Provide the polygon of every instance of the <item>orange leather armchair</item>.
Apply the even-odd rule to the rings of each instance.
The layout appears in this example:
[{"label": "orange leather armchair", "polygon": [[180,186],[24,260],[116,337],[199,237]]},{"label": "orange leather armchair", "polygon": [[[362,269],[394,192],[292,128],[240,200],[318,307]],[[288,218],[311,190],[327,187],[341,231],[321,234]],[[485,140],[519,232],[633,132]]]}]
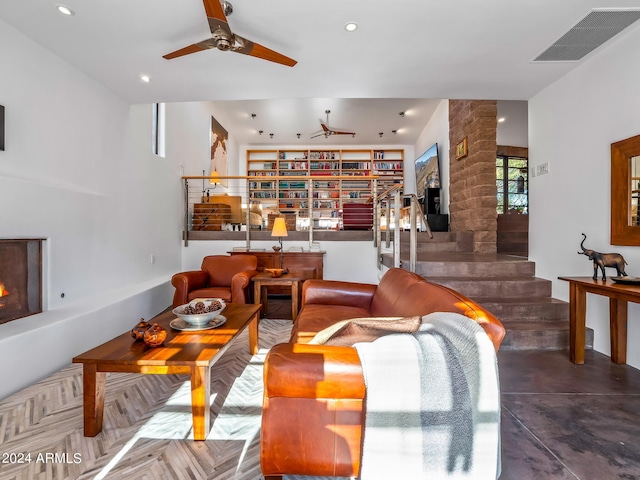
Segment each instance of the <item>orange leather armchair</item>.
[{"label": "orange leather armchair", "polygon": [[251,278],[257,273],[257,257],[250,255],[213,255],[204,257],[200,270],[183,272],[173,275],[171,282],[175,289],[173,300],[173,308],[187,303],[195,298],[206,297],[212,297],[221,298],[226,302],[245,304],[249,301],[249,286]]}]

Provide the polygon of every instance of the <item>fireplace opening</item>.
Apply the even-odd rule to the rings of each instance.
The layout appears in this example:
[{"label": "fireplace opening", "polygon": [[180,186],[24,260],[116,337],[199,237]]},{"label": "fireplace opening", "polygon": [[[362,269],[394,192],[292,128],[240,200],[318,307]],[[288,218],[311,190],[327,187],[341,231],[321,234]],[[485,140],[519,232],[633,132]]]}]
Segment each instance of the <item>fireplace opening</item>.
[{"label": "fireplace opening", "polygon": [[0,239],[0,324],[42,312],[42,239]]}]

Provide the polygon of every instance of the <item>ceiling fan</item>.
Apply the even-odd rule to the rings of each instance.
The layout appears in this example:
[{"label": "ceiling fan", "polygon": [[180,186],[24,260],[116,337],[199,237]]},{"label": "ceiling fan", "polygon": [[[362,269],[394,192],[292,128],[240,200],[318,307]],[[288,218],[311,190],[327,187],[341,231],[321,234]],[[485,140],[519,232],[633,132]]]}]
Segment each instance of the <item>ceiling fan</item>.
[{"label": "ceiling fan", "polygon": [[233,6],[226,0],[221,3],[219,0],[203,0],[204,5],[212,37],[203,41],[188,46],[163,56],[166,59],[172,59],[177,57],[194,53],[204,50],[216,48],[223,51],[230,51],[264,59],[273,62],[292,67],[297,63],[297,61],[233,33],[228,24],[226,16],[230,15],[233,11]]},{"label": "ceiling fan", "polygon": [[331,110],[325,110],[326,117],[326,122],[320,121],[321,127],[322,125],[322,130],[314,133],[310,138],[315,138],[323,135],[327,138],[333,135],[352,135],[353,138],[357,134],[354,132],[335,130],[329,127],[328,118]]}]

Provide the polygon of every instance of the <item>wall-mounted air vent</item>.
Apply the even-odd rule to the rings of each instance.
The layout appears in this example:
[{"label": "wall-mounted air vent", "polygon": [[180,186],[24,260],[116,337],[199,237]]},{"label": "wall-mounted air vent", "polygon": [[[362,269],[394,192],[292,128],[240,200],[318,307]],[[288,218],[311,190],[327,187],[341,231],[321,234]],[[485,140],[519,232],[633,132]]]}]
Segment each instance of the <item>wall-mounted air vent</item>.
[{"label": "wall-mounted air vent", "polygon": [[629,26],[640,18],[640,10],[593,10],[581,20],[552,45],[535,58],[533,62],[573,62],[578,61]]}]

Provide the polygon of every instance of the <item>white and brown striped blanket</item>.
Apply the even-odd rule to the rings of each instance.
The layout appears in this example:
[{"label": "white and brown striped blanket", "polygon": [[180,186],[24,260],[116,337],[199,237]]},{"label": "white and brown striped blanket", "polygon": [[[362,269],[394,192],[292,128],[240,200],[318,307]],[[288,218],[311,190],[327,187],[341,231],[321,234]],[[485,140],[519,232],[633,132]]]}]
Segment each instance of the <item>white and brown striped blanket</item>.
[{"label": "white and brown striped blanket", "polygon": [[467,317],[458,314],[441,312],[425,316],[419,330],[412,334],[396,334],[383,337],[371,343],[360,343],[355,345],[362,363],[366,386],[366,412],[360,478],[366,480],[397,478],[471,479],[476,480],[499,478],[500,472],[500,398],[497,362],[494,347],[482,328]]}]

